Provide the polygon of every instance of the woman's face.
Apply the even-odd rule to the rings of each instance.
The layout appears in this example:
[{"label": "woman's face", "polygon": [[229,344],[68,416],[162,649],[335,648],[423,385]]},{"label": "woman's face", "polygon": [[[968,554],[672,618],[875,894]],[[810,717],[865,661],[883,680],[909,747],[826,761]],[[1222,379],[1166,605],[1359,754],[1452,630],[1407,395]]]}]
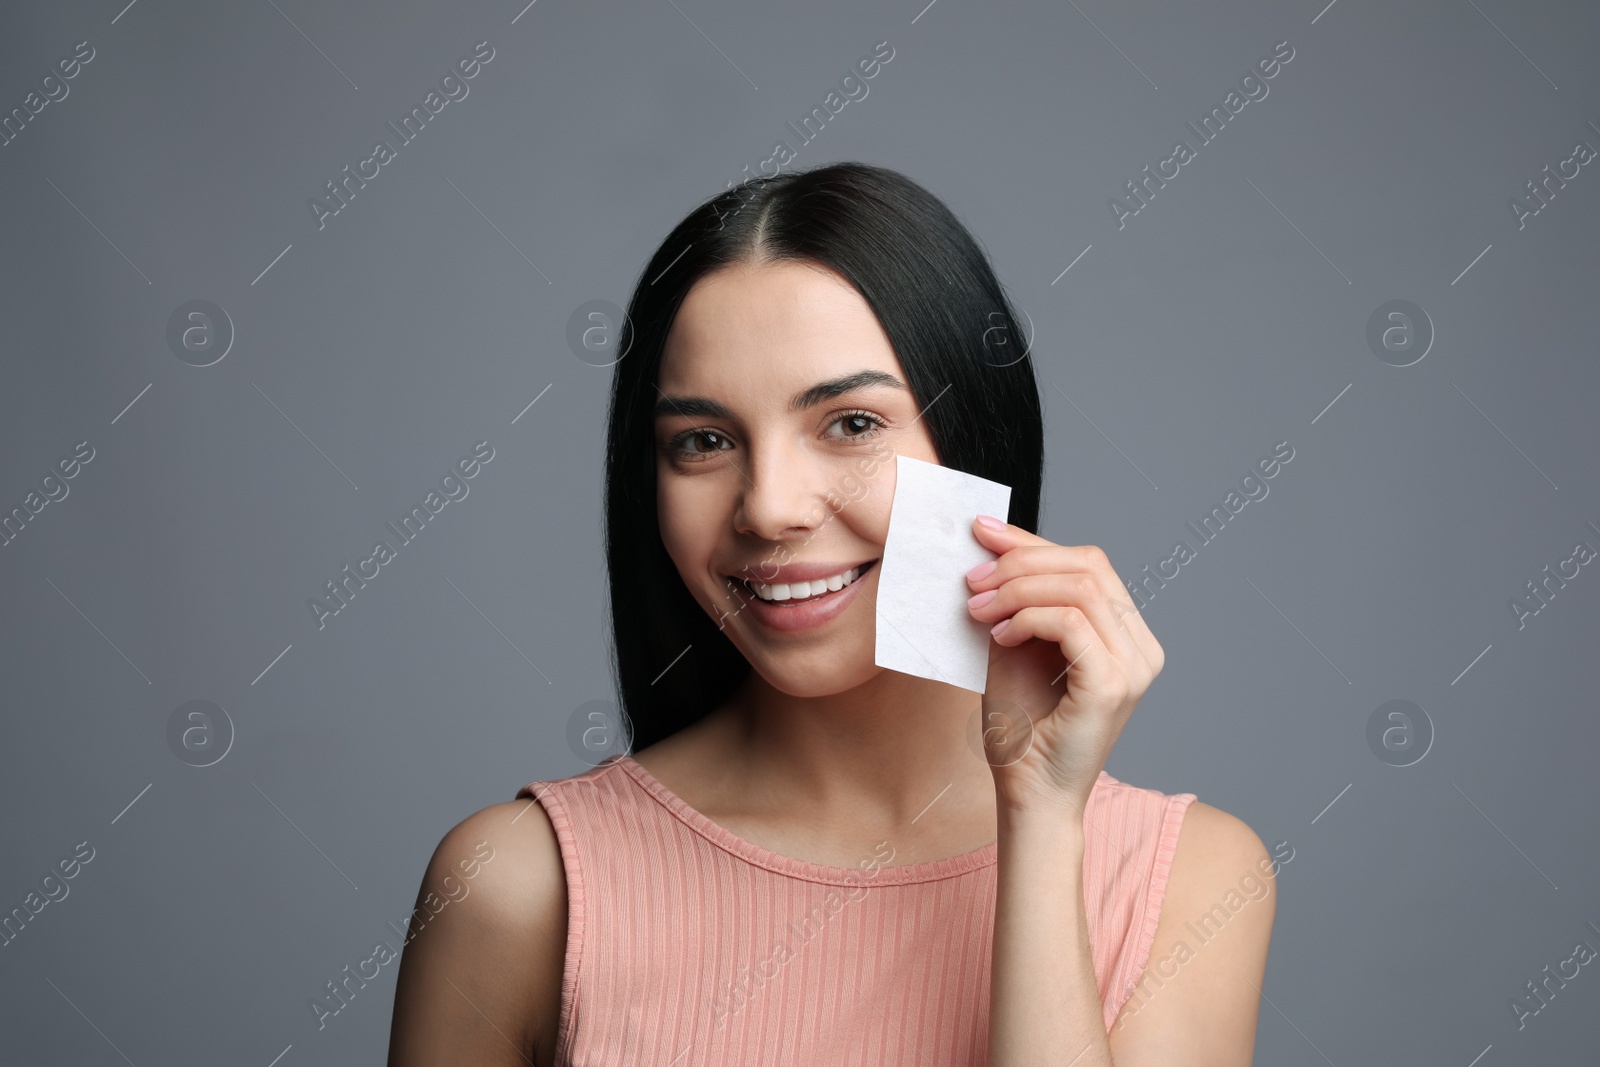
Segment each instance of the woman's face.
[{"label": "woman's face", "polygon": [[778,690],[797,696],[826,696],[859,685],[881,669],[874,665],[877,580],[896,479],[896,453],[937,464],[937,454],[893,349],[867,302],[843,278],[815,264],[785,261],[758,266],[735,265],[704,276],[686,295],[665,342],[656,398],[658,518],[663,541],[689,591],[760,674]]}]

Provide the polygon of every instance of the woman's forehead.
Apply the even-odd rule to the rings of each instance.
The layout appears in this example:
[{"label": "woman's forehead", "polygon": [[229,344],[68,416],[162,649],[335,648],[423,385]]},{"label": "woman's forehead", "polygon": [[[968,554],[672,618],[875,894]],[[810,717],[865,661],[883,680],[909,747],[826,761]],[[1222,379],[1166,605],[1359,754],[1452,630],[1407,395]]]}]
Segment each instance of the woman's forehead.
[{"label": "woman's forehead", "polygon": [[662,387],[745,388],[758,381],[768,388],[803,385],[865,367],[903,378],[891,344],[864,298],[842,278],[815,265],[789,262],[754,267],[734,266],[708,275],[694,286],[679,309],[664,347],[660,375]]}]

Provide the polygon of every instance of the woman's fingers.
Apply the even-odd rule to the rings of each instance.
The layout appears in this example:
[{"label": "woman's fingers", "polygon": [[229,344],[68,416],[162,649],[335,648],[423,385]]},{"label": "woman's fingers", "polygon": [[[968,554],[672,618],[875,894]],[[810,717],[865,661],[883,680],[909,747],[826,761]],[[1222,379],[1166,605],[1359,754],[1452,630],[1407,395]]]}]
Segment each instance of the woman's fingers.
[{"label": "woman's fingers", "polygon": [[1014,647],[1032,638],[1038,638],[1059,646],[1072,672],[1072,681],[1087,695],[1113,706],[1120,705],[1134,688],[1127,675],[1127,670],[1108,649],[1088,616],[1077,607],[1040,605],[1024,607],[1013,614],[993,639],[1000,645]]},{"label": "woman's fingers", "polygon": [[[1006,587],[1022,577],[1079,574],[1094,582],[1091,589],[1059,584],[1033,587],[1043,599],[1016,599],[1021,594],[999,595],[984,607],[993,609],[996,604],[1010,603],[1013,611],[1025,602],[1070,604],[1083,608],[1102,633],[1105,644],[1131,665],[1141,665],[1153,678],[1164,666],[1164,653],[1101,549],[1096,546],[1059,546],[1010,525],[1002,531],[989,531],[977,524],[974,528],[988,535],[992,549],[1001,553],[995,567],[980,579],[968,579],[974,594]],[[1003,617],[1005,613],[974,614],[989,621]],[[1022,542],[1003,550],[1000,541]]]},{"label": "woman's fingers", "polygon": [[1127,627],[1123,625],[1092,575],[1082,571],[1027,574],[1011,578],[992,590],[977,594],[968,603],[990,597],[969,611],[972,617],[995,624],[1029,607],[1069,607],[1080,611],[1092,625],[1102,645],[1130,669],[1141,672],[1149,670]]}]

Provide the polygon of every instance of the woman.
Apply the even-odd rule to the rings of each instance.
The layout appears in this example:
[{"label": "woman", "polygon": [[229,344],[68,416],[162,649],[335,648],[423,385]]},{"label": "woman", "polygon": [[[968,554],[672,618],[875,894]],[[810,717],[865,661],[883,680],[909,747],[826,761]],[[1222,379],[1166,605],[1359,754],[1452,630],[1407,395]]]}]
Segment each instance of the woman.
[{"label": "woman", "polygon": [[[444,836],[425,875],[418,903],[445,896],[455,866],[484,840],[494,847],[462,902],[438,910],[402,957],[394,1015],[390,1067],[442,1064],[946,1064],[1200,1067],[1249,1063],[1274,906],[1271,892],[1232,904],[1276,868],[1247,824],[1200,801],[1117,782],[1102,767],[1133,708],[1163,665],[1163,652],[1099,548],[1057,545],[1037,535],[1043,448],[1039,395],[1009,304],[981,249],[940,200],[898,173],[854,163],[754,180],[698,206],[660,245],[637,285],[620,340],[608,436],[607,544],[618,677],[634,748],[577,777],[526,785],[515,800],[476,812]],[[993,626],[987,692],[980,694],[874,666],[876,585],[900,454],[1011,485],[1010,516],[975,517],[971,535],[996,557],[967,574],[971,616]]]}]

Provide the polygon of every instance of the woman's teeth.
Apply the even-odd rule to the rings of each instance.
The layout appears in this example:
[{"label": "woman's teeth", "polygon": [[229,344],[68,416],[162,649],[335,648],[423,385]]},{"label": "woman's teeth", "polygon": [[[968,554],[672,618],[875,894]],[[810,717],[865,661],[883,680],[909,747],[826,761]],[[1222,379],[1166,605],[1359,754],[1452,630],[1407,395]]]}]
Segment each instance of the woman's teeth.
[{"label": "woman's teeth", "polygon": [[863,567],[857,566],[829,578],[803,582],[768,584],[752,581],[746,583],[761,600],[772,602],[802,600],[822,595],[829,592],[836,591],[854,582],[862,574]]}]

